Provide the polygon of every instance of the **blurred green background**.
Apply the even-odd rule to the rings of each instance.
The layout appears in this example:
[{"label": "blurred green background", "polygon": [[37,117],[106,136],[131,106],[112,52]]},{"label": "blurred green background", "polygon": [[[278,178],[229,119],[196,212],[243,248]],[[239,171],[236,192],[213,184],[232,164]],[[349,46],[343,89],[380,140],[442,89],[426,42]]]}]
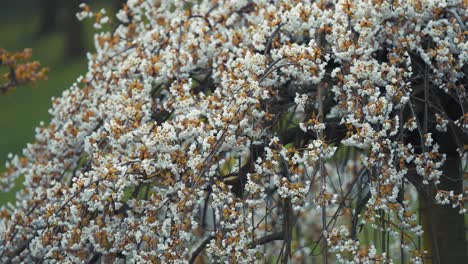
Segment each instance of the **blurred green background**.
[{"label": "blurred green background", "polygon": [[[48,110],[51,106],[51,97],[60,96],[63,90],[67,89],[78,76],[86,74],[86,51],[93,51],[93,35],[95,31],[92,27],[93,21],[79,22],[74,14],[79,10],[78,5],[87,1],[75,0],[17,0],[3,2],[0,11],[0,47],[10,52],[16,52],[21,51],[25,48],[32,48],[34,60],[40,61],[42,65],[50,69],[48,81],[40,81],[34,85],[21,86],[9,94],[0,97],[0,171],[4,171],[4,166],[8,153],[21,154],[23,147],[34,139],[34,130],[39,124],[41,120],[47,123],[50,119]],[[105,7],[111,19],[117,8],[122,5],[123,0],[97,0],[89,1],[93,11]],[[0,193],[0,204],[4,204],[9,201],[14,201],[14,194],[10,193]]]}]

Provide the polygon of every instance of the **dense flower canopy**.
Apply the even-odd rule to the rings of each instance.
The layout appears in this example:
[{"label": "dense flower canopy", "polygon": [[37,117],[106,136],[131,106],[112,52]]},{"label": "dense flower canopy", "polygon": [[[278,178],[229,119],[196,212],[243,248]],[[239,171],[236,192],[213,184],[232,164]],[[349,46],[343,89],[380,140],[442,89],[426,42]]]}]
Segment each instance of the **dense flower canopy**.
[{"label": "dense flower canopy", "polygon": [[[277,259],[299,261],[327,251],[341,262],[367,263],[390,262],[400,250],[416,262],[422,259],[415,238],[422,233],[414,211],[414,189],[433,187],[432,197],[438,203],[449,204],[464,214],[465,194],[437,188],[448,153],[438,144],[438,138],[448,135],[456,144],[451,151],[464,156],[468,126],[467,101],[465,88],[467,53],[466,4],[458,1],[380,1],[202,0],[198,1],[130,0],[117,15],[118,25],[110,32],[95,34],[95,53],[88,54],[89,70],[58,98],[54,97],[50,124],[37,127],[35,141],[24,149],[22,156],[12,156],[1,181],[5,189],[11,188],[18,177],[24,176],[24,187],[17,195],[17,204],[3,208],[0,214],[0,262],[66,261],[75,263],[124,259],[131,262],[182,263],[206,259],[235,263]],[[370,246],[359,241],[361,225],[374,228],[395,245]],[[87,5],[77,17],[95,19],[97,29],[110,20],[103,11],[93,13]],[[447,101],[452,110],[443,109]]]}]

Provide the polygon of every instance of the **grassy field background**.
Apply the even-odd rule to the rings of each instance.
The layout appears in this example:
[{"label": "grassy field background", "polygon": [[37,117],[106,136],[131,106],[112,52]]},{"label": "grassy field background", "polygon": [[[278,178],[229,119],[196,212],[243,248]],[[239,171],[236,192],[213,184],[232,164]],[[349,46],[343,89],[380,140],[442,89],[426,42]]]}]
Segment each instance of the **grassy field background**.
[{"label": "grassy field background", "polygon": [[[50,120],[48,110],[51,106],[51,97],[60,96],[63,90],[67,89],[78,76],[86,72],[86,56],[71,59],[64,57],[64,42],[65,38],[63,32],[53,32],[46,35],[37,35],[37,29],[40,19],[36,1],[26,1],[17,2],[11,1],[0,9],[0,47],[12,52],[29,48],[33,48],[33,58],[40,61],[42,65],[49,67],[48,81],[40,81],[35,85],[23,86],[8,94],[0,97],[0,171],[4,171],[4,166],[8,153],[20,154],[28,142],[32,142],[34,138],[34,129],[39,125],[40,121],[46,122]],[[91,27],[85,27],[85,47],[90,50],[92,42],[92,31]],[[14,193],[0,193],[0,205],[14,200]]]}]

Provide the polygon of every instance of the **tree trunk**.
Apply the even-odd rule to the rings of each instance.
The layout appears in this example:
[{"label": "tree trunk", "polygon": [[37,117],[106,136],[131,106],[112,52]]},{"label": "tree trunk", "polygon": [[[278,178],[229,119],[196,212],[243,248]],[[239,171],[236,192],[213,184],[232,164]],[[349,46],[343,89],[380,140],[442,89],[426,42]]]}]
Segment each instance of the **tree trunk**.
[{"label": "tree trunk", "polygon": [[40,18],[40,23],[39,27],[37,31],[37,35],[40,36],[45,34],[50,33],[56,30],[58,20],[58,16],[60,7],[59,2],[58,0],[42,0],[39,5],[41,10],[40,13],[41,13]]},{"label": "tree trunk", "polygon": [[83,55],[85,50],[84,43],[84,34],[82,24],[76,17],[75,13],[79,11],[78,5],[82,1],[71,0],[67,0],[64,7],[66,14],[64,18],[63,31],[65,35],[65,49],[64,54],[66,58],[77,57]]},{"label": "tree trunk", "polygon": [[[453,208],[449,205],[436,205],[431,200],[421,196],[420,200],[422,224],[424,232],[423,239],[423,249],[427,251],[429,255],[425,259],[425,264],[438,263],[442,264],[449,263],[468,263],[467,247],[465,233],[464,215],[459,213],[459,208]],[[455,194],[459,194],[463,192],[463,172],[461,168],[461,159],[457,156],[449,156],[446,161],[442,169],[443,173],[438,188],[442,190],[452,190]]]}]

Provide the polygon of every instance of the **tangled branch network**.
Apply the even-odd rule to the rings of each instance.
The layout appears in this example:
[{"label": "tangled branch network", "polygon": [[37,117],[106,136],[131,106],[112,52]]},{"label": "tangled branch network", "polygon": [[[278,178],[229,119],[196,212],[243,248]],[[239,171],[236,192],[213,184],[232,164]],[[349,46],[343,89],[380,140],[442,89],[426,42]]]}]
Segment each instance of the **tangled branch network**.
[{"label": "tangled branch network", "polygon": [[[28,145],[20,156],[10,156],[6,172],[0,178],[4,190],[11,188],[19,177],[24,177],[24,186],[17,194],[16,204],[2,207],[0,213],[0,259],[2,263],[12,262],[81,263],[127,261],[131,263],[194,263],[198,261],[249,263],[264,261],[301,262],[320,254],[326,260],[347,263],[391,263],[400,252],[417,264],[423,258],[416,241],[422,232],[415,213],[415,190],[426,190],[435,203],[448,204],[463,214],[466,191],[456,192],[438,187],[448,155],[439,141],[446,137],[455,142],[454,150],[459,158],[465,156],[468,121],[465,85],[468,42],[465,23],[468,12],[462,1],[378,1],[204,0],[198,1],[130,0],[117,14],[117,24],[112,31],[95,33],[95,53],[88,53],[88,71],[58,98],[53,99],[50,123],[37,127],[34,142]],[[111,22],[103,11],[94,13],[83,4],[78,19],[94,18],[98,29]],[[385,236],[380,248],[360,242],[362,226]]]}]

